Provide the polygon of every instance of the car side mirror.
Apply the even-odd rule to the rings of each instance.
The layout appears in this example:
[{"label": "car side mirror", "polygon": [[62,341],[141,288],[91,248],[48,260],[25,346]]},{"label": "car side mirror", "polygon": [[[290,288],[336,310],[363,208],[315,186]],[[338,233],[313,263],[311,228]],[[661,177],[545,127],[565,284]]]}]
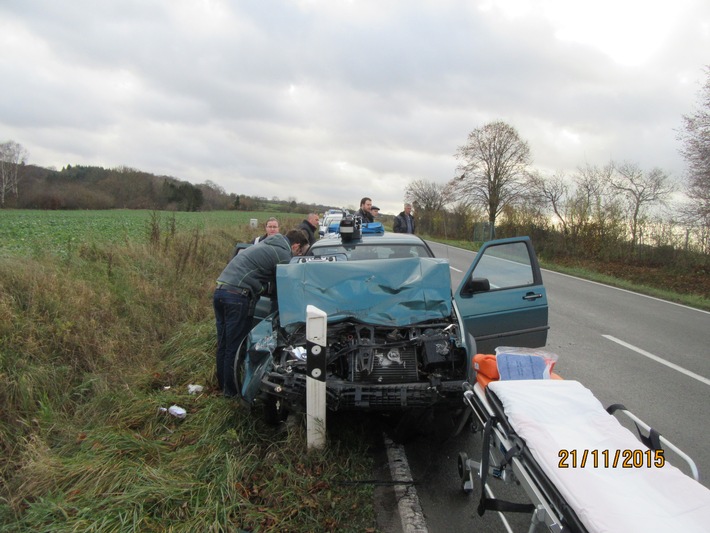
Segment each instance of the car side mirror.
[{"label": "car side mirror", "polygon": [[472,295],[476,293],[490,291],[490,281],[486,278],[477,278],[472,276],[463,286],[461,292],[462,295]]}]

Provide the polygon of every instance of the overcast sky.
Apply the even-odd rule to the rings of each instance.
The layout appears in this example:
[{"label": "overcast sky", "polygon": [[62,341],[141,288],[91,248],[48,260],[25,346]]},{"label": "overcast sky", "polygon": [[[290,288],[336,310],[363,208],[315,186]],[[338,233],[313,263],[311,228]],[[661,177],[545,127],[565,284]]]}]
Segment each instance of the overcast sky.
[{"label": "overcast sky", "polygon": [[400,212],[406,185],[416,178],[444,183],[456,174],[457,159],[453,155],[471,131],[497,119],[512,125],[530,145],[535,167],[544,172],[573,171],[582,164],[603,165],[611,160],[635,162],[645,169],[660,167],[680,180],[685,169],[676,138],[682,116],[696,109],[705,66],[710,65],[710,0],[401,0],[230,0],[0,0],[0,142],[15,140],[29,151],[29,163],[59,169],[67,165],[125,166],[198,183],[213,180],[228,192],[356,207],[361,196],[370,196],[384,212]]}]

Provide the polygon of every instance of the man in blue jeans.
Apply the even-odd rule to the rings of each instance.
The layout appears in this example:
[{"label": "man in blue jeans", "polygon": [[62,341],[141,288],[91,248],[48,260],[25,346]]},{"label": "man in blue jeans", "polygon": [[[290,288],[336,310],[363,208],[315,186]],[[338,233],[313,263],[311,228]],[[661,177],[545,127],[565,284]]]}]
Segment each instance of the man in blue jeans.
[{"label": "man in blue jeans", "polygon": [[309,247],[308,238],[301,230],[293,229],[284,236],[279,233],[268,237],[258,244],[245,249],[236,255],[225,268],[218,278],[213,300],[216,321],[217,339],[217,349],[216,360],[218,384],[226,397],[236,397],[239,393],[235,382],[233,369],[238,348],[250,330],[253,318],[255,304],[260,295],[265,293],[270,284],[275,285],[277,264],[289,263],[292,256],[305,254]]}]

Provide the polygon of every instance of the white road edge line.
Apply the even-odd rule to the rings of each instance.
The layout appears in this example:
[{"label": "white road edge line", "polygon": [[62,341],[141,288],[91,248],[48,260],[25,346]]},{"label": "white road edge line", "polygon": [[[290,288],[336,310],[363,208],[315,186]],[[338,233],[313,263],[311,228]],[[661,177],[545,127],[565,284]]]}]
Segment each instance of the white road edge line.
[{"label": "white road edge line", "polygon": [[625,342],[610,335],[601,335],[605,338],[623,346],[644,356],[657,362],[667,366],[707,385],[710,385],[710,379],[706,378],[653,354]]},{"label": "white road edge line", "polygon": [[405,482],[409,484],[394,485],[395,494],[398,501],[398,509],[404,533],[428,533],[426,522],[418,497],[412,478],[411,473],[403,446],[395,444],[386,434],[384,438],[392,480]]}]

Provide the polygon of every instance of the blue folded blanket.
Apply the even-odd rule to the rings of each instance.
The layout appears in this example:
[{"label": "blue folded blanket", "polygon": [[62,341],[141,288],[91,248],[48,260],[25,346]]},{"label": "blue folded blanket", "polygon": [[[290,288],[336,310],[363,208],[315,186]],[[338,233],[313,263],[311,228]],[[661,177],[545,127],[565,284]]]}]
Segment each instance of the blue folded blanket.
[{"label": "blue folded blanket", "polygon": [[496,356],[500,380],[545,379],[546,362],[542,357],[535,355],[514,354],[500,353]]}]

